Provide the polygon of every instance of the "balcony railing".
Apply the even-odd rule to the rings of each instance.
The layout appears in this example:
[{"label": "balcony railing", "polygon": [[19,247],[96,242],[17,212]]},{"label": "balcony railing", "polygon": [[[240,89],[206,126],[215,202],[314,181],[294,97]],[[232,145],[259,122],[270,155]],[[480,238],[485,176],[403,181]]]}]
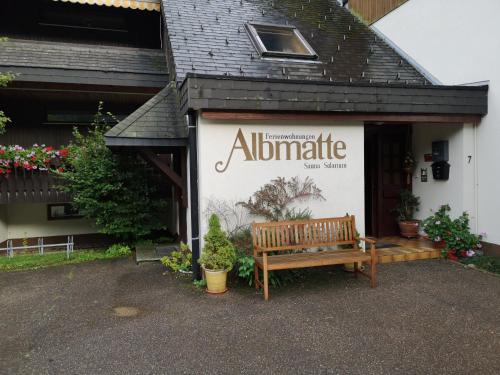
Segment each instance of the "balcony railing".
[{"label": "balcony railing", "polygon": [[71,200],[70,195],[56,188],[64,184],[63,180],[45,171],[33,170],[29,171],[22,169],[16,169],[9,175],[4,175],[0,177],[0,204],[17,203],[51,203],[68,202]]}]

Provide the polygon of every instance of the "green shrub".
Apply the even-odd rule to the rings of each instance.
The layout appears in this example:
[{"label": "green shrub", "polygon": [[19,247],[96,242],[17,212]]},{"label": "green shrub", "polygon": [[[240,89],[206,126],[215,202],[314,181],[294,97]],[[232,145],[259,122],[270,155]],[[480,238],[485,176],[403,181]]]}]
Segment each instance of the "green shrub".
[{"label": "green shrub", "polygon": [[234,246],[229,240],[225,232],[221,228],[220,222],[218,216],[214,214],[212,214],[209,220],[209,228],[207,233],[204,237],[205,245],[204,243],[203,251],[198,261],[202,265],[207,269],[212,270],[231,270],[236,261],[236,254]]},{"label": "green shrub", "polygon": [[105,253],[107,257],[121,257],[130,256],[132,252],[129,246],[121,244],[114,244],[107,249]]},{"label": "green shrub", "polygon": [[254,256],[249,256],[243,255],[238,258],[238,277],[239,277],[243,279],[247,282],[249,286],[253,286],[252,285],[254,281],[254,269],[255,261],[253,257]]},{"label": "green shrub", "polygon": [[427,218],[423,222],[423,229],[429,238],[433,241],[439,241],[443,240],[450,230],[452,224],[452,220],[449,215],[451,209],[449,205],[442,205],[434,214]]},{"label": "green shrub", "polygon": [[122,239],[127,242],[147,237],[154,231],[165,229],[166,225],[164,219],[167,203],[158,188],[157,178],[151,168],[143,160],[133,153],[114,153],[106,146],[104,134],[109,129],[108,116],[102,113],[102,103],[100,103],[93,123],[85,133],[80,133],[76,127],[73,134],[74,139],[70,145],[67,169],[59,174],[66,182],[59,187],[73,196],[73,205],[78,208],[85,218],[93,220],[101,233],[112,235]]},{"label": "green shrub", "polygon": [[174,272],[184,271],[185,272],[190,272],[192,267],[192,253],[187,244],[181,242],[179,251],[173,251],[170,255],[162,257],[161,261],[166,267],[170,269]]}]

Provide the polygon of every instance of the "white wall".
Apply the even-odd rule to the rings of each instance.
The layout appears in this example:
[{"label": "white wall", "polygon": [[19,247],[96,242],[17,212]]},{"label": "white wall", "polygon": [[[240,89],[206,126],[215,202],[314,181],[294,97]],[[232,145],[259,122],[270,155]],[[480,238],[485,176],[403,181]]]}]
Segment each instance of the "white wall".
[{"label": "white wall", "polygon": [[88,234],[97,232],[90,221],[82,219],[52,220],[47,220],[47,205],[42,203],[40,204],[12,204],[6,205],[7,210],[6,214],[7,230],[8,239],[22,238],[41,237],[67,235]]},{"label": "white wall", "polygon": [[7,215],[7,206],[5,205],[0,205],[0,243],[3,242],[8,239],[8,234]]},{"label": "white wall", "polygon": [[[468,211],[471,216],[471,227],[475,228],[476,224],[475,189],[475,167],[472,157],[469,163],[469,156],[474,155],[473,143],[473,125],[469,124],[415,124],[413,128],[413,148],[417,162],[413,180],[413,190],[415,195],[421,197],[421,206],[417,216],[419,220],[431,215],[431,210],[435,210],[445,203],[451,206],[451,216],[457,217],[464,211]],[[433,180],[431,162],[426,162],[423,155],[432,153],[432,141],[449,141],[449,155],[450,173],[449,180],[445,181]],[[421,169],[427,169],[427,182],[421,181]]]},{"label": "white wall", "polygon": [[477,128],[477,170],[478,180],[477,201],[478,217],[477,228],[478,232],[486,232],[485,241],[500,244],[500,201],[497,197],[497,191],[500,186],[500,170],[498,163],[500,156],[500,26],[498,19],[500,12],[500,0],[411,0],[374,24],[374,28],[382,33],[419,64],[444,84],[465,84],[489,80],[489,113],[481,122]]},{"label": "white wall", "polygon": [[[199,186],[201,226],[201,238],[207,231],[207,205],[215,200],[232,203],[247,200],[260,187],[278,177],[292,178],[299,175],[302,180],[306,177],[311,177],[322,191],[326,201],[309,200],[303,203],[302,207],[308,207],[316,218],[343,216],[348,212],[355,215],[359,232],[364,235],[364,126],[360,123],[310,122],[306,123],[292,122],[215,122],[199,118]],[[330,133],[334,142],[340,140],[346,143],[345,158],[341,160],[320,160],[318,154],[316,160],[295,160],[295,152],[292,160],[245,160],[245,153],[240,149],[235,150],[228,168],[220,174],[215,167],[220,160],[225,165],[232,150],[239,128],[251,147],[252,132],[274,135],[305,135],[313,137],[316,141],[321,133],[325,139]],[[325,168],[327,162],[346,164],[346,168]],[[319,169],[307,169],[305,163],[320,165]],[[245,217],[248,223],[256,219]]]}]

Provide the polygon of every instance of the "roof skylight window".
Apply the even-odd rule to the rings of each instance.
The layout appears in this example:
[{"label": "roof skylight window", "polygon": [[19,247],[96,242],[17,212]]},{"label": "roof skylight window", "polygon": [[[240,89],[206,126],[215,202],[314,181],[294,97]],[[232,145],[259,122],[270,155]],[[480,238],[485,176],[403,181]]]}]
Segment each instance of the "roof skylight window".
[{"label": "roof skylight window", "polygon": [[282,57],[308,59],[316,59],[317,55],[301,34],[296,27],[286,25],[252,24],[246,24],[249,33],[254,44],[262,56]]}]

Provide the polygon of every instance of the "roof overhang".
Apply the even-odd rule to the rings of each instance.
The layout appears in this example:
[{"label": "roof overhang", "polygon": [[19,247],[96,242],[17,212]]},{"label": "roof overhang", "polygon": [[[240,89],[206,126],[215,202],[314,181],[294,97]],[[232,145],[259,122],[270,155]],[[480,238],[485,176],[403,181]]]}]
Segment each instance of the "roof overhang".
[{"label": "roof overhang", "polygon": [[109,147],[149,147],[183,147],[187,145],[187,138],[166,139],[164,138],[136,138],[116,137],[106,136],[105,139],[106,145]]},{"label": "roof overhang", "polygon": [[135,72],[116,72],[89,70],[34,67],[6,66],[0,66],[0,71],[7,71],[15,74],[15,82],[33,82],[55,84],[78,84],[83,85],[106,86],[146,88],[162,89],[168,82],[168,75],[164,74],[139,73]]},{"label": "roof overhang", "polygon": [[[254,117],[256,112],[274,112],[283,115],[292,113],[325,114],[349,117],[357,116],[365,121],[380,121],[381,116],[392,116],[394,121],[400,121],[403,115],[409,123],[427,117],[427,122],[459,122],[463,120],[476,120],[487,114],[488,86],[451,86],[376,84],[353,84],[310,81],[277,80],[261,78],[234,77],[188,74],[180,89],[181,105],[181,112],[185,113],[188,109],[210,112],[242,112]],[[445,121],[447,115],[450,121]]]},{"label": "roof overhang", "polygon": [[188,128],[184,117],[179,110],[179,99],[175,84],[171,83],[126,118],[116,125],[105,134],[105,141],[107,146],[112,147],[126,147],[130,148],[137,147],[182,147],[187,145]]}]

